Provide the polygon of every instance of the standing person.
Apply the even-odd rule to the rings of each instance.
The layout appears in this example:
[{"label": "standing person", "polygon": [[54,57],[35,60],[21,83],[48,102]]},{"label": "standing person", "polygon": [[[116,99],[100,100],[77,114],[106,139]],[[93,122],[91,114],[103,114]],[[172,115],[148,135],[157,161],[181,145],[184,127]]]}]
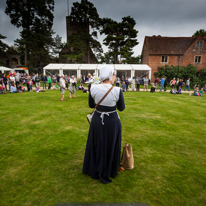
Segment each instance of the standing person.
[{"label": "standing person", "polygon": [[159,78],[158,76],[155,80],[155,88],[157,91],[159,83]]},{"label": "standing person", "polygon": [[44,73],[41,79],[43,83],[43,90],[45,88],[46,90],[46,86],[47,78],[45,74]]},{"label": "standing person", "polygon": [[186,82],[186,86],[184,90],[184,92],[187,88],[189,92],[190,84],[190,78],[188,78],[188,80]]},{"label": "standing person", "polygon": [[57,80],[55,76],[53,75],[52,79],[53,89],[53,90],[56,89],[56,84]]},{"label": "standing person", "polygon": [[20,76],[18,72],[18,75],[15,76],[16,87],[18,87],[20,80]]},{"label": "standing person", "polygon": [[85,75],[82,75],[81,79],[81,83],[85,84],[84,83],[86,82],[86,78]]},{"label": "standing person", "polygon": [[164,91],[166,91],[167,83],[167,78],[165,76],[164,80],[165,78],[164,85]]},{"label": "standing person", "polygon": [[133,92],[135,89],[135,77],[133,77],[133,79],[131,81],[131,88]]},{"label": "standing person", "polygon": [[28,83],[29,87],[29,91],[32,92],[33,92],[32,88],[33,82],[31,78]]},{"label": "standing person", "polygon": [[31,78],[28,73],[25,78],[25,82],[27,86],[27,91],[29,92],[30,91],[29,84],[28,84]]},{"label": "standing person", "polygon": [[[89,175],[93,178],[101,180],[105,184],[113,181],[109,177],[115,178],[118,174],[118,170],[120,165],[121,141],[121,124],[119,116],[116,111],[116,107],[119,111],[123,111],[125,107],[123,94],[120,87],[113,87],[112,89],[101,103],[97,106],[96,110],[93,115],[90,126],[86,148],[85,153],[83,167],[83,172]],[[114,83],[115,79],[114,69],[108,66],[100,68],[99,74],[100,72],[99,80],[104,83],[96,85],[92,85],[90,90],[89,97],[89,107],[94,108],[99,102],[102,98],[111,88]]]},{"label": "standing person", "polygon": [[140,82],[138,76],[136,78],[137,89],[135,90],[139,92],[140,86]]},{"label": "standing person", "polygon": [[70,80],[69,93],[70,91],[70,98],[72,98],[71,95],[73,92],[73,98],[77,98],[75,97],[76,85],[76,78],[75,80],[74,76],[73,74]]},{"label": "standing person", "polygon": [[124,81],[122,84],[122,91],[125,92],[127,91],[126,87],[127,87]]},{"label": "standing person", "polygon": [[68,85],[69,79],[67,75],[65,75],[65,82],[67,90],[68,90]]},{"label": "standing person", "polygon": [[129,81],[128,81],[127,77],[125,78],[126,90],[128,90]]},{"label": "standing person", "polygon": [[57,79],[57,83],[59,87],[60,85],[60,77],[61,79],[60,74],[58,74]]},{"label": "standing person", "polygon": [[164,89],[164,84],[165,80],[163,76],[160,82],[161,86],[160,84],[160,92],[162,92],[163,87]]},{"label": "standing person", "polygon": [[48,76],[48,85],[49,83],[48,89],[51,89],[51,85],[52,81],[51,80],[51,76]]},{"label": "standing person", "polygon": [[144,92],[146,87],[146,91],[148,91],[148,81],[149,81],[147,77],[147,75],[144,79]]},{"label": "standing person", "polygon": [[40,79],[37,73],[35,80],[35,82],[36,88],[38,86],[40,89]]},{"label": "standing person", "polygon": [[13,83],[15,83],[15,76],[14,78],[13,73],[11,73],[10,76],[10,85]]},{"label": "standing person", "polygon": [[176,86],[178,92],[178,90],[180,85],[179,82],[180,84],[180,79],[178,78],[177,77]]},{"label": "standing person", "polygon": [[66,88],[64,75],[62,75],[59,81],[60,85],[61,97],[61,101],[65,101],[64,98],[65,90]]},{"label": "standing person", "polygon": [[7,90],[7,78],[5,73],[3,73],[3,82],[5,86],[6,92]]},{"label": "standing person", "polygon": [[[178,86],[179,87],[181,86],[182,89],[182,79],[179,79]],[[179,89],[180,88],[178,88],[178,89]]]},{"label": "standing person", "polygon": [[170,83],[171,87],[175,87],[175,86],[176,81],[174,77],[173,80],[170,81]]},{"label": "standing person", "polygon": [[120,79],[121,78],[117,77],[116,82],[116,86],[119,87],[120,85]]},{"label": "standing person", "polygon": [[206,94],[206,85],[201,89],[203,89],[203,93]]}]

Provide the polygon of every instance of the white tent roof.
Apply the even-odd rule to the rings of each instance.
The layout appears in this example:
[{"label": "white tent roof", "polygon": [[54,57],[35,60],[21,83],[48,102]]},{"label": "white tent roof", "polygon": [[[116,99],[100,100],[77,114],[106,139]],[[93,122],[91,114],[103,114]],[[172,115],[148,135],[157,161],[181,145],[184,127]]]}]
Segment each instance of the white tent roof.
[{"label": "white tent roof", "polygon": [[0,66],[0,70],[3,71],[11,71],[12,69],[2,66]]},{"label": "white tent roof", "polygon": [[60,69],[65,70],[76,70],[82,65],[80,64],[64,64],[64,66]]},{"label": "white tent roof", "polygon": [[135,70],[147,70],[151,71],[151,68],[146,64],[132,64],[131,67]]},{"label": "white tent roof", "polygon": [[57,70],[62,69],[62,67],[66,64],[48,64],[48,65],[43,68],[43,69],[50,70]]},{"label": "white tent roof", "polygon": [[[47,70],[79,70],[94,70],[98,69],[103,66],[105,65],[103,64],[49,64],[42,69]],[[148,65],[144,64],[105,64],[112,67],[114,67],[115,70],[147,70],[151,71],[151,69]]]}]

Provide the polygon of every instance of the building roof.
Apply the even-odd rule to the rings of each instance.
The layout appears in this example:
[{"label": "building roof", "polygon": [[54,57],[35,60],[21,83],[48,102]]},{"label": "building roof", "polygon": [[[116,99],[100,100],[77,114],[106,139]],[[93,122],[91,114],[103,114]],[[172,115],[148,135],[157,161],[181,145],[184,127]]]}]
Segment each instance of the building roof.
[{"label": "building roof", "polygon": [[[186,51],[190,46],[198,37],[170,37],[152,36],[153,37],[146,36],[145,39],[144,46],[146,43],[147,49],[147,51],[149,55],[181,55],[185,53]],[[206,38],[204,37],[202,37],[204,40],[206,43]]]}]

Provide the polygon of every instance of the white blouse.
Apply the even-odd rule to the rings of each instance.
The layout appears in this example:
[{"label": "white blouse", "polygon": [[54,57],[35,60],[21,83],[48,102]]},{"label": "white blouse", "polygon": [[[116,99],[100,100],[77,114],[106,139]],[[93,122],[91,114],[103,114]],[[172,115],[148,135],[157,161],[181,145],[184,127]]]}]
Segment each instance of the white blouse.
[{"label": "white blouse", "polygon": [[[112,86],[111,84],[92,84],[90,90],[91,97],[94,99],[95,104],[97,104],[107,92]],[[114,87],[110,92],[100,104],[100,105],[104,106],[108,106],[111,107],[116,106],[117,101],[119,100],[120,92],[120,88],[118,87]]]}]

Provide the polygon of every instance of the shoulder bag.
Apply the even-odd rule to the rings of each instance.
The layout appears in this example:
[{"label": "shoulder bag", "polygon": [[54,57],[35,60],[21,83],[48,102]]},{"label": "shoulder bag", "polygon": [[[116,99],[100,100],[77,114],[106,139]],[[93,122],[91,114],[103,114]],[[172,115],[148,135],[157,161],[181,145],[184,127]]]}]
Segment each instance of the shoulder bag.
[{"label": "shoulder bag", "polygon": [[105,98],[113,88],[113,86],[112,86],[103,97],[98,103],[99,104],[96,104],[93,110],[90,114],[86,115],[87,120],[89,124],[91,124],[92,116],[93,113],[97,107]]}]

